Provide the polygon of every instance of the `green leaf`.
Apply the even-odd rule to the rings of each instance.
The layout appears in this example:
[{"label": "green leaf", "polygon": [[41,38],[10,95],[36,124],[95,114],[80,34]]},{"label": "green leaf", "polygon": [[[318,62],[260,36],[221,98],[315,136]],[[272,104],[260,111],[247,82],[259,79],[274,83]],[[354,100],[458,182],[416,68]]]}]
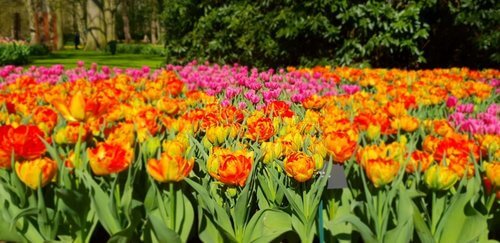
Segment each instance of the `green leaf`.
[{"label": "green leaf", "polygon": [[167,227],[166,226],[161,218],[158,214],[150,214],[149,217],[149,221],[152,227],[154,233],[157,239],[161,242],[176,243],[180,243],[182,242],[179,236],[176,232],[172,230]]},{"label": "green leaf", "polygon": [[189,235],[193,226],[194,218],[194,210],[192,205],[188,197],[184,194],[182,190],[177,190],[177,194],[176,197],[177,201],[176,206],[176,232],[178,232],[182,241],[187,243]]},{"label": "green leaf", "polygon": [[399,198],[397,206],[397,226],[386,233],[384,237],[384,242],[410,242],[413,234],[414,229],[413,224],[413,216],[414,212],[413,210],[411,198],[406,190],[403,185],[400,185],[398,192],[398,196]]},{"label": "green leaf", "polygon": [[110,197],[105,193],[102,189],[88,174],[76,171],[76,172],[80,174],[87,187],[89,187],[90,191],[90,196],[94,210],[95,210],[98,218],[101,223],[108,233],[113,234],[120,232],[122,228],[118,220],[118,216],[113,214],[113,210],[110,209],[110,207],[114,207],[111,203]]},{"label": "green leaf", "polygon": [[425,242],[434,243],[435,241],[431,232],[431,231],[428,226],[425,222],[416,205],[412,202],[412,206],[415,212],[413,215],[413,218],[415,229],[418,235],[421,242]]},{"label": "green leaf", "polygon": [[245,231],[243,241],[244,243],[253,242],[271,242],[278,237],[283,234],[292,230],[291,219],[290,215],[281,210],[275,209],[265,209],[263,210],[259,210],[250,220]]},{"label": "green leaf", "polygon": [[355,229],[356,231],[360,233],[364,241],[368,243],[373,243],[377,242],[377,240],[375,236],[368,226],[362,222],[359,218],[352,214],[351,215],[347,215],[340,217],[339,217],[338,221],[339,223],[343,222],[347,222],[351,224]]},{"label": "green leaf", "polygon": [[[0,241],[9,241],[20,242],[22,241],[22,237],[13,229],[11,228],[9,223],[5,221],[1,215],[0,216]],[[1,210],[4,210],[2,207]]]},{"label": "green leaf", "polygon": [[437,232],[439,241],[459,242],[466,242],[477,241],[483,232],[488,231],[487,218],[471,206],[471,199],[475,196],[477,189],[477,182],[473,179],[467,181],[466,189],[466,193],[457,193],[439,223]]}]

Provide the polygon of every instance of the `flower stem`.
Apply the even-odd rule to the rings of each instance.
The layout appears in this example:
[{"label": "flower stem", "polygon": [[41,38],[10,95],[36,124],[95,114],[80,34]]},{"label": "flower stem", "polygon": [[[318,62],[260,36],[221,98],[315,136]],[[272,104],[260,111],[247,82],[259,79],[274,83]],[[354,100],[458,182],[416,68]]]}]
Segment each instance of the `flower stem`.
[{"label": "flower stem", "polygon": [[170,225],[171,229],[175,231],[175,212],[176,204],[175,206],[176,201],[174,187],[174,183],[172,182],[170,183],[169,184],[170,200]]}]

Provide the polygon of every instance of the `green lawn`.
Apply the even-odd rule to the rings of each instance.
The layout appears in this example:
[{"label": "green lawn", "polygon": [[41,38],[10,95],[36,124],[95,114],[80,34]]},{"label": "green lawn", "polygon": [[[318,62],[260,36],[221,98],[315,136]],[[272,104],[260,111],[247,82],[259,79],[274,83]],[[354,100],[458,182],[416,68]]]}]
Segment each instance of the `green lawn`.
[{"label": "green lawn", "polygon": [[164,60],[164,57],[138,54],[120,54],[112,55],[108,53],[97,51],[69,50],[63,50],[54,52],[47,56],[37,56],[31,57],[32,61],[28,66],[34,65],[37,66],[49,66],[57,64],[61,64],[69,68],[75,67],[78,61],[80,60],[84,61],[86,66],[88,66],[92,63],[96,63],[99,65],[106,65],[112,67],[128,68],[127,67],[139,68],[143,66],[148,66],[152,68],[156,68],[160,67]]}]

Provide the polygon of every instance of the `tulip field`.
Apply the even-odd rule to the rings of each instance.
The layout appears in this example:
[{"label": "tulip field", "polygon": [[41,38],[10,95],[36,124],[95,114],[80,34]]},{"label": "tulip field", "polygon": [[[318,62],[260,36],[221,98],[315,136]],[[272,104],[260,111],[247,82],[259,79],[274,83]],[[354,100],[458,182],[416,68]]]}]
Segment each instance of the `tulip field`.
[{"label": "tulip field", "polygon": [[45,242],[334,242],[494,242],[500,239],[500,69],[474,70],[463,68],[423,70],[365,69],[341,67],[288,68],[263,70],[239,65],[222,65],[193,62],[183,66],[168,65],[161,69],[122,69],[79,62],[76,68],[68,69],[61,65],[49,67],[27,67],[4,66],[0,68],[0,241]]}]

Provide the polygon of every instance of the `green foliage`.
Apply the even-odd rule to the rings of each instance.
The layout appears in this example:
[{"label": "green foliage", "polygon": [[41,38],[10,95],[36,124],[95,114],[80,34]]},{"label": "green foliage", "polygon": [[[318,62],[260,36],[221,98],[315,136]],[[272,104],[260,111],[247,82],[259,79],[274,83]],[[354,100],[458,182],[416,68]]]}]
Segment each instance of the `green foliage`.
[{"label": "green foliage", "polygon": [[428,25],[419,21],[420,5],[412,2],[405,5],[378,1],[367,1],[363,3],[356,3],[349,1],[332,1],[328,0],[300,2],[296,1],[231,1],[224,4],[203,2],[197,5],[190,1],[165,0],[165,5],[170,7],[163,12],[163,18],[168,34],[166,40],[169,57],[184,57],[188,60],[201,56],[207,57],[210,61],[223,62],[238,62],[260,66],[271,65],[319,64],[325,62],[342,65],[367,62],[378,65],[384,62],[396,62],[393,57],[406,57],[408,63],[424,62],[423,55],[418,46],[428,35]]},{"label": "green foliage", "polygon": [[42,56],[50,54],[50,50],[46,45],[42,44],[35,44],[29,46],[29,50],[30,56]]},{"label": "green foliage", "polygon": [[[226,63],[238,62],[244,64],[256,66],[314,65],[318,64],[405,67],[419,67],[429,59],[436,65],[446,64],[451,60],[459,64],[464,62],[455,54],[461,52],[460,47],[465,48],[467,52],[481,51],[489,54],[489,63],[499,62],[498,45],[500,35],[498,31],[499,16],[498,3],[492,0],[468,0],[457,3],[450,1],[420,0],[406,1],[384,1],[370,0],[350,1],[318,0],[310,1],[270,0],[248,1],[237,0],[227,1],[198,1],[164,0],[165,9],[162,14],[163,25],[166,30],[165,42],[167,49],[167,62],[184,62],[202,58],[213,62]],[[438,41],[442,32],[463,33],[467,36],[451,40],[460,44],[452,45]],[[447,54],[448,60],[440,59],[436,51],[444,47],[452,48]]]},{"label": "green foliage", "polygon": [[488,51],[490,60],[500,64],[500,48],[498,44],[500,41],[500,32],[498,31],[500,26],[500,2],[493,0],[464,0],[459,3],[451,2],[449,4],[451,12],[456,15],[455,24],[463,26],[469,30],[470,35],[466,37],[479,51]]},{"label": "green foliage", "polygon": [[12,44],[0,44],[0,65],[24,65],[28,63],[29,62],[29,58],[30,50],[28,46],[24,45],[19,45],[14,43]]}]

